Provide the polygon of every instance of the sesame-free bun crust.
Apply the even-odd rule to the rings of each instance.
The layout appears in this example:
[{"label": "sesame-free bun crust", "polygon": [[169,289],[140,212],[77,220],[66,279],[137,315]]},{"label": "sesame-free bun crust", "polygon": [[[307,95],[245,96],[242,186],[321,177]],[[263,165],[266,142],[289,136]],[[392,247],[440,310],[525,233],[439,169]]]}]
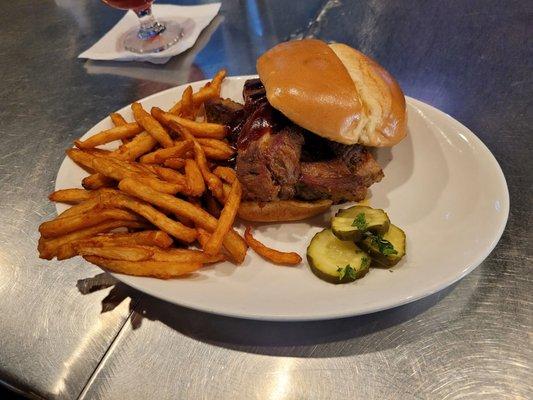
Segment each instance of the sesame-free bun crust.
[{"label": "sesame-free bun crust", "polygon": [[310,39],[282,43],[274,47],[262,55],[257,62],[257,70],[260,78],[266,89],[267,97],[271,105],[298,125],[331,140],[349,144],[353,142],[349,134],[351,127],[357,124],[362,107],[357,95],[354,84],[347,70],[331,48],[322,41]]},{"label": "sesame-free bun crust", "polygon": [[383,68],[376,62],[362,53],[344,44],[330,44],[329,46],[343,63],[351,77],[354,83],[360,99],[364,106],[365,111],[358,126],[353,132],[357,131],[358,143],[368,146],[383,147],[394,146],[406,136],[406,126],[407,122],[405,97],[397,81]]},{"label": "sesame-free bun crust", "polygon": [[330,140],[346,144],[359,144],[378,147],[393,146],[406,136],[406,112],[404,95],[395,79],[373,60],[356,50],[344,44],[327,44],[314,38],[282,43],[269,50],[258,59],[257,68],[259,76],[265,87],[270,104],[299,126]]}]

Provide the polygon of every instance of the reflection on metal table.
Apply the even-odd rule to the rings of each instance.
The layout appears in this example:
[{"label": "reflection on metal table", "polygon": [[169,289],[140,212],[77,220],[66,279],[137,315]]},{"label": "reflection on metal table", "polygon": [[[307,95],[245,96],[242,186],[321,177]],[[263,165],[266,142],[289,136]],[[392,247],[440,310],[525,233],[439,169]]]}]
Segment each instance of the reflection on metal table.
[{"label": "reflection on metal table", "polygon": [[[10,3],[0,17],[4,30],[0,44],[3,89],[0,95],[1,134],[0,167],[0,275],[0,381],[31,398],[107,398],[229,398],[288,399],[529,398],[533,397],[531,280],[528,221],[531,217],[531,112],[531,55],[527,48],[533,7],[530,1],[477,0],[466,2],[309,0],[305,2],[224,0],[221,11],[192,49],[162,65],[86,61],[75,58],[114,25],[122,14],[94,1],[57,0],[53,2],[32,1]],[[39,261],[36,254],[37,226],[54,215],[54,207],[46,199],[67,146],[110,111],[168,87],[212,76],[217,69],[225,66],[231,75],[254,74],[256,57],[277,42],[300,37],[313,37],[350,44],[377,59],[397,77],[406,94],[440,108],[472,129],[496,156],[506,176],[511,195],[511,211],[507,229],[495,250],[475,271],[450,288],[412,304],[367,316],[320,322],[281,323],[240,320],[192,311],[154,299],[114,281],[100,270],[76,259],[64,263]],[[202,1],[178,1],[193,5]]]}]

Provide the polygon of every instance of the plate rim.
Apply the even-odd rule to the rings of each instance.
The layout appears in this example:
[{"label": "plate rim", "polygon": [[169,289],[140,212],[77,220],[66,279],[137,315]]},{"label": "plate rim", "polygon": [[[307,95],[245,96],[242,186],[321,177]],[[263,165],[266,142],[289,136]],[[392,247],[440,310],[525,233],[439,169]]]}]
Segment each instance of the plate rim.
[{"label": "plate rim", "polygon": [[[483,251],[470,263],[465,265],[461,272],[448,279],[426,287],[419,293],[388,304],[384,304],[378,307],[370,305],[353,311],[296,316],[292,314],[257,314],[220,310],[215,307],[198,306],[185,301],[178,302],[172,298],[162,295],[153,289],[129,280],[130,276],[112,272],[102,269],[123,283],[141,292],[170,303],[183,307],[198,311],[227,317],[251,320],[287,322],[331,320],[365,315],[399,307],[416,301],[432,295],[456,283],[474,270],[491,254],[501,238],[507,224],[510,210],[509,190],[505,176],[495,156],[477,135],[455,118],[433,106],[422,101],[405,95],[407,104],[419,109],[426,108],[431,112],[439,114],[452,124],[457,124],[482,151],[498,175],[493,177],[502,191],[502,216],[489,245],[485,246]],[[193,82],[189,82],[154,93],[137,101],[142,103],[156,97],[163,96],[174,91],[178,91],[191,84],[198,85],[209,82],[210,78]],[[239,75],[226,77],[227,81],[234,80],[239,81],[257,77],[257,75]],[[57,172],[54,188],[58,190],[58,177],[68,157],[65,156]],[[80,137],[87,135],[95,127],[109,118],[106,116],[95,124]],[[116,111],[121,112],[128,109],[132,102]],[[56,203],[56,211],[59,212],[58,203]]]}]

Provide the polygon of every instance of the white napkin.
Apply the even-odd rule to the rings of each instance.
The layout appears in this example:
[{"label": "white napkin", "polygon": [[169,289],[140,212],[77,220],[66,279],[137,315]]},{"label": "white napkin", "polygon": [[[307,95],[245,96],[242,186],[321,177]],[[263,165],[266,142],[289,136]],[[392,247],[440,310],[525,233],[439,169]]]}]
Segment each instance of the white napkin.
[{"label": "white napkin", "polygon": [[169,48],[158,53],[146,54],[138,54],[130,52],[124,49],[119,40],[126,31],[133,27],[139,27],[139,22],[138,18],[133,11],[128,11],[122,19],[108,32],[97,42],[90,48],[79,55],[78,58],[85,58],[95,60],[138,61],[146,61],[157,64],[165,64],[171,57],[181,53],[193,46],[202,30],[207,26],[216,15],[220,8],[221,3],[212,3],[210,4],[195,6],[184,6],[157,4],[152,6],[152,13],[156,19],[169,20],[175,20],[183,23],[187,19],[193,20],[194,24],[184,24],[184,28],[186,32],[184,38]]}]

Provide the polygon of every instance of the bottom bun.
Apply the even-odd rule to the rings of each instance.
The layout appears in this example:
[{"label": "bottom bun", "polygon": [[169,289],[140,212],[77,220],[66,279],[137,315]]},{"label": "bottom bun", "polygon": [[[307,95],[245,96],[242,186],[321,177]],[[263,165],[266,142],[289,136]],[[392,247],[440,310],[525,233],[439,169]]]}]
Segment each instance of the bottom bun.
[{"label": "bottom bun", "polygon": [[296,221],[311,217],[322,213],[328,210],[332,204],[332,200],[321,200],[313,202],[309,202],[292,200],[279,200],[281,201],[266,202],[245,201],[241,203],[238,212],[238,216],[244,220],[256,222],[269,222]]}]

